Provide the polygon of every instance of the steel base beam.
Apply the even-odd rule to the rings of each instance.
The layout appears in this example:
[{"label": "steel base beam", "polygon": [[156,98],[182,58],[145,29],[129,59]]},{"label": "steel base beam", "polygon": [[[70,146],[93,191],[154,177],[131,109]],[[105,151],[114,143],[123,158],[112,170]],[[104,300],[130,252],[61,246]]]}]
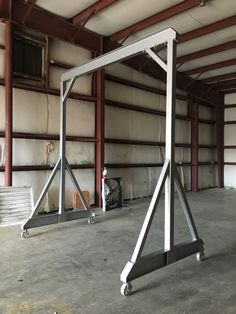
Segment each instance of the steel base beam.
[{"label": "steel base beam", "polygon": [[50,175],[47,182],[44,187],[34,207],[31,212],[29,217],[26,222],[23,223],[21,227],[22,232],[21,235],[24,239],[28,233],[28,229],[30,229],[47,225],[54,224],[62,223],[68,221],[87,218],[89,223],[94,223],[94,219],[95,215],[91,209],[87,205],[82,192],[65,156],[65,160],[64,173],[66,169],[67,170],[77,192],[80,197],[84,210],[82,211],[78,211],[74,210],[70,212],[65,212],[65,207],[59,209],[59,214],[36,215],[44,198],[50,187],[50,186],[54,179],[58,171],[60,175],[62,171],[61,158],[56,163],[53,170]]},{"label": "steel base beam", "polygon": [[89,210],[85,210],[83,211],[77,211],[65,212],[62,214],[53,214],[39,215],[35,216],[27,221],[23,226],[22,229],[25,230],[48,225],[61,223],[79,219],[82,219],[89,218],[95,214],[91,215],[91,211]]},{"label": "steel base beam", "polygon": [[161,250],[144,256],[140,258],[137,262],[128,261],[124,269],[121,274],[120,278],[123,283],[128,283],[136,279],[154,271],[163,267],[171,264],[188,256],[195,254],[204,250],[203,241],[200,239],[187,243],[182,243],[173,247],[174,248],[170,251]]}]

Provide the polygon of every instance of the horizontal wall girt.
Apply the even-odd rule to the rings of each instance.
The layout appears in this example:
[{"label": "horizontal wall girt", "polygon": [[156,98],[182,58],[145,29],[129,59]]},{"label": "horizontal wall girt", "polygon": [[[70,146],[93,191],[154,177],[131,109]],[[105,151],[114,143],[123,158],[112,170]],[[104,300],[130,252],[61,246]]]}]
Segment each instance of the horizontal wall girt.
[{"label": "horizontal wall girt", "polygon": [[[59,135],[53,134],[42,134],[38,133],[20,132],[14,132],[13,131],[12,136],[14,139],[25,139],[44,140],[58,140],[59,142]],[[90,137],[84,137],[72,135],[67,135],[66,138],[67,141],[80,142],[96,142],[96,138]],[[0,132],[0,138],[4,138],[5,136],[5,132],[1,131]]]},{"label": "horizontal wall girt", "polygon": [[[110,138],[106,138],[105,141],[106,144],[116,144],[139,145],[163,147],[165,146],[165,142],[150,141],[142,140],[136,140],[124,139]],[[198,146],[199,148],[208,149],[215,149],[216,147],[216,145],[212,144],[199,144]],[[175,147],[190,148],[191,148],[191,144],[189,143],[175,143]]]},{"label": "horizontal wall girt", "polygon": [[[136,145],[159,146],[163,147],[165,146],[165,142],[150,141],[142,140],[136,140],[124,139],[110,138],[106,138],[105,141],[105,143],[110,144],[119,144]],[[216,145],[212,144],[198,144],[198,147],[204,149],[215,149],[216,147]],[[175,145],[176,147],[191,148],[191,144],[189,143],[175,143]]]},{"label": "horizontal wall girt", "polygon": [[236,120],[227,120],[229,121],[224,121],[224,123],[225,125],[236,124]]},{"label": "horizontal wall girt", "polygon": [[225,109],[230,108],[236,108],[236,104],[228,104],[224,105],[224,107]]},{"label": "horizontal wall girt", "polygon": [[[108,74],[106,74],[105,77],[106,80],[116,83],[125,85],[131,87],[154,93],[161,95],[166,95],[166,91],[157,88],[142,84],[136,82],[121,78]],[[186,100],[187,98],[187,96],[186,96],[178,94],[177,93],[176,98],[182,100]]]},{"label": "horizontal wall girt", "polygon": [[[60,96],[60,91],[61,90],[47,87],[33,85],[29,85],[29,84],[13,82],[13,87],[19,89],[31,91],[39,93],[43,93],[51,95]],[[95,102],[97,97],[93,96],[80,94],[72,92],[71,92],[69,96],[69,98],[74,99],[86,101],[91,102]],[[0,86],[5,86],[5,84],[4,80],[0,79]]]},{"label": "horizontal wall girt", "polygon": [[[130,168],[155,167],[163,167],[163,163],[105,163],[105,167],[110,168]],[[213,166],[218,163],[215,161],[208,161],[204,162],[199,162],[198,166]],[[191,162],[184,162],[182,163],[176,164],[178,168],[178,166],[191,166]]]},{"label": "horizontal wall girt", "polygon": [[[12,167],[12,171],[14,172],[27,171],[48,171],[53,169],[53,166],[51,165],[16,165]],[[81,164],[83,165],[77,164],[73,164],[69,166],[72,168],[70,169],[92,169],[94,168],[94,164]],[[5,170],[3,166],[0,166],[0,172],[4,172]]]},{"label": "horizontal wall girt", "polygon": [[226,145],[225,144],[224,149],[236,149],[236,145]]},{"label": "horizontal wall girt", "polygon": [[[154,115],[161,116],[165,117],[167,112],[154,109],[141,106],[134,105],[107,99],[105,101],[105,105],[114,107],[119,108],[141,112]],[[188,121],[191,119],[186,115],[176,114],[175,117],[176,119],[185,120],[183,121]],[[215,120],[207,119],[201,119],[200,117],[199,121],[200,123],[211,124],[215,124]]]},{"label": "horizontal wall girt", "polygon": [[[158,146],[165,147],[165,142],[150,141],[140,140],[119,139],[111,138],[106,138],[105,141],[105,143],[110,144],[119,144],[136,145],[154,146]],[[191,144],[183,143],[175,143],[176,148],[177,147],[181,147],[190,148],[191,146]]]},{"label": "horizontal wall girt", "polygon": [[[166,114],[164,111],[160,111],[155,109],[145,107],[134,105],[129,104],[121,102],[110,100],[105,100],[105,104],[108,106],[130,110],[136,111],[139,112],[161,116],[166,116]],[[178,118],[182,120],[188,120],[188,116],[178,115],[177,116],[176,118]]]}]

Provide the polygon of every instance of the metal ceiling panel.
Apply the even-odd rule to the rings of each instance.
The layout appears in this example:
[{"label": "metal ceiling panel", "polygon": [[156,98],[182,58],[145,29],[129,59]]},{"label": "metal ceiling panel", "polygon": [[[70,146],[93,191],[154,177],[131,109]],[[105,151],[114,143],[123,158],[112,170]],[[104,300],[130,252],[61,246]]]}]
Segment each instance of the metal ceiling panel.
[{"label": "metal ceiling panel", "polygon": [[67,19],[71,18],[78,13],[82,11],[98,0],[81,0],[77,1],[73,0],[65,0],[67,1],[61,0],[49,0],[51,1],[45,0],[37,0],[37,5],[44,9],[56,14]]}]

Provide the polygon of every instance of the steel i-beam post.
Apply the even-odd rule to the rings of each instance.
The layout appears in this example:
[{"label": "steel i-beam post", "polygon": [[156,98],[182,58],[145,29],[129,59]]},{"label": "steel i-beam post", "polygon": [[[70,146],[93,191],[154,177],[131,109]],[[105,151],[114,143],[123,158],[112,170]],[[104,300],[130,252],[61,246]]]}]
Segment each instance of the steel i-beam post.
[{"label": "steel i-beam post", "polygon": [[217,162],[218,170],[218,185],[220,188],[224,187],[224,97],[223,94],[216,108],[216,124],[217,144],[217,158],[218,164]]},{"label": "steel i-beam post", "polygon": [[191,188],[193,192],[197,192],[198,190],[198,128],[199,124],[198,121],[199,111],[199,107],[198,103],[192,101],[191,104]]},{"label": "steel i-beam post", "polygon": [[[105,104],[104,97],[105,99],[105,70],[101,69],[96,72],[94,81],[95,85],[96,100],[95,109],[95,134],[96,138],[95,151],[95,203],[97,207],[102,207],[102,192],[101,188],[102,180],[102,173],[104,166],[104,128],[105,120],[104,116],[105,112],[104,108]],[[103,50],[103,40],[101,40],[101,53]]]},{"label": "steel i-beam post", "polygon": [[65,95],[66,91],[66,82],[62,81],[60,83],[60,136],[60,158],[61,162],[60,169],[60,175],[59,196],[59,213],[60,221],[64,217],[60,215],[64,213],[65,205],[65,171],[66,163],[65,159],[66,149],[66,99]]},{"label": "steel i-beam post", "polygon": [[13,102],[12,81],[12,65],[13,43],[12,32],[13,32],[12,28],[13,28],[11,20],[7,20],[5,24],[5,186],[12,186],[12,135],[13,113],[12,115],[13,109]]},{"label": "steel i-beam post", "polygon": [[[166,180],[165,187],[165,223],[164,246],[165,250],[169,251],[173,248],[174,242],[174,187],[175,165],[175,100],[176,78],[175,72],[176,66],[176,40],[169,40],[167,43],[167,78],[166,105],[166,159],[169,160],[169,172]],[[169,255],[168,258],[172,258]]]}]

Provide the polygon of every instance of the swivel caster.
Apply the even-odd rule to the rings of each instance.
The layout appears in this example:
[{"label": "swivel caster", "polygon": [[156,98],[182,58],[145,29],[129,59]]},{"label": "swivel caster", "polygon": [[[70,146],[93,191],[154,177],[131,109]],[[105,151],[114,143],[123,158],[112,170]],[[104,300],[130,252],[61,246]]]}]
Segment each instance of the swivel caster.
[{"label": "swivel caster", "polygon": [[21,238],[24,239],[28,238],[29,237],[29,233],[27,229],[25,231],[24,229],[21,233]]},{"label": "swivel caster", "polygon": [[127,296],[131,295],[132,291],[132,285],[129,283],[125,283],[123,284],[122,285],[120,291],[123,296]]},{"label": "swivel caster", "polygon": [[205,256],[204,251],[201,251],[197,253],[196,256],[197,260],[201,262],[201,261],[205,260]]},{"label": "swivel caster", "polygon": [[88,224],[94,224],[95,222],[95,220],[93,216],[91,217],[89,217],[88,222]]}]

